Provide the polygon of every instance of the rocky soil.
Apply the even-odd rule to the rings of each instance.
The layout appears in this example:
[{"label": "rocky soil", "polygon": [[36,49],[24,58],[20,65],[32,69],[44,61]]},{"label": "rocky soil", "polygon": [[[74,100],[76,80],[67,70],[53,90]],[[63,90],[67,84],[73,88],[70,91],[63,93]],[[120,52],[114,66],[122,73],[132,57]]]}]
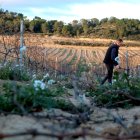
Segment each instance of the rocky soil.
[{"label": "rocky soil", "polygon": [[[131,136],[135,134],[140,134],[140,107],[135,107],[127,110],[125,109],[109,109],[93,107],[93,111],[89,114],[73,114],[66,112],[63,111],[59,109],[43,110],[45,111],[34,114],[34,116],[31,115],[23,116],[12,114],[7,115],[1,114],[0,117],[0,137],[2,133],[3,134],[11,134],[25,132],[27,133],[35,131],[42,133],[56,134],[60,134],[62,135],[71,133],[72,134],[79,134],[79,136],[67,137],[63,138],[66,140],[71,140],[73,139],[80,140],[84,139],[80,134],[81,133],[88,132],[87,136],[84,138],[88,140],[104,140],[105,138],[114,137],[118,137]],[[4,138],[4,140],[53,140],[58,139],[58,138],[42,136],[36,136],[32,137],[31,135],[25,135],[21,136],[18,136],[14,137]]]}]

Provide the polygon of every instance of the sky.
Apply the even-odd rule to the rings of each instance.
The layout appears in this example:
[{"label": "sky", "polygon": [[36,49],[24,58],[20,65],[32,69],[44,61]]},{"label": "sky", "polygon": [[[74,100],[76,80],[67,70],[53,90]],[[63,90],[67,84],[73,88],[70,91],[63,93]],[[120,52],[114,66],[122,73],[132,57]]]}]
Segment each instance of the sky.
[{"label": "sky", "polygon": [[36,16],[37,16],[48,21],[49,20],[55,20],[62,21],[65,23],[69,23],[73,21],[73,20],[88,19],[97,18],[100,20],[107,17],[107,18],[114,17],[121,19],[121,18],[138,19],[140,20],[140,0],[0,0],[0,8],[10,11],[14,12],[21,13],[29,19],[31,20]]}]

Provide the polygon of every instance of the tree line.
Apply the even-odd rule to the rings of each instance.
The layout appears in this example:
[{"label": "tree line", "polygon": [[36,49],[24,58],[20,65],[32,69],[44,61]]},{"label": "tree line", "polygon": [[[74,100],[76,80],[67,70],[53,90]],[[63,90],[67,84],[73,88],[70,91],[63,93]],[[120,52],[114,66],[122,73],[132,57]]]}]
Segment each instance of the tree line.
[{"label": "tree line", "polygon": [[31,20],[27,19],[27,17],[20,13],[12,12],[10,12],[7,10],[0,9],[0,25],[1,31],[0,29],[0,34],[9,34],[18,33],[20,30],[20,20],[23,19],[24,21],[24,28],[25,32],[34,33],[41,33],[49,35],[65,36],[70,37],[78,37],[80,36],[85,37],[89,37],[110,38],[121,38],[139,40],[140,38],[140,20],[136,19],[131,19],[125,18],[119,19],[115,17],[105,18],[104,18],[100,20],[96,18],[88,19],[74,20],[66,25],[63,21],[54,20],[50,20],[48,21],[37,16],[36,16]]}]

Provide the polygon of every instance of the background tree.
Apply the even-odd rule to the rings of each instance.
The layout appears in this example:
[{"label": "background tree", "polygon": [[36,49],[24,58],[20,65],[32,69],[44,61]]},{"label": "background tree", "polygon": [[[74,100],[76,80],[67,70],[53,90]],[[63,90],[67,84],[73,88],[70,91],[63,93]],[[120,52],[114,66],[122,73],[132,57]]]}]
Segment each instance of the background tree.
[{"label": "background tree", "polygon": [[85,19],[81,19],[81,21],[80,21],[82,26],[84,35],[87,36],[89,31],[89,21]]},{"label": "background tree", "polygon": [[68,37],[72,36],[72,25],[70,24],[66,25],[64,25],[62,29],[62,35],[65,36],[70,36]]},{"label": "background tree", "polygon": [[30,21],[28,18],[21,13],[11,12],[7,10],[0,9],[0,29],[1,27],[0,33],[3,34],[12,34],[16,33],[20,31],[20,20],[22,19],[24,20],[25,32],[27,31],[33,33],[45,33],[49,35],[70,36],[79,36],[102,38],[113,38],[115,39],[119,37],[127,39],[132,39],[139,40],[140,38],[140,20],[136,19],[127,19],[129,18],[117,19],[116,17],[104,18],[99,21],[97,18],[88,19],[74,20],[71,23],[65,24],[61,21],[54,20],[46,21],[47,20],[40,18],[42,17],[35,16],[33,20]]},{"label": "background tree", "polygon": [[49,27],[47,22],[45,22],[41,24],[41,29],[42,33],[49,33]]},{"label": "background tree", "polygon": [[54,24],[54,34],[59,35],[61,35],[63,26],[65,24],[61,21],[56,21]]}]

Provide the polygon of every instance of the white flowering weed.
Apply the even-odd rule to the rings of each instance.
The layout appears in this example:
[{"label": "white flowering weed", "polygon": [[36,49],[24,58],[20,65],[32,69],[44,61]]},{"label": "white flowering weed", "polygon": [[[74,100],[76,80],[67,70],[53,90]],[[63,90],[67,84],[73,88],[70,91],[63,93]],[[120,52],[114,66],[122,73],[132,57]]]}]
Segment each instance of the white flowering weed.
[{"label": "white flowering weed", "polygon": [[36,90],[42,89],[43,91],[46,87],[45,83],[39,80],[35,80],[33,84],[33,85]]},{"label": "white flowering weed", "polygon": [[47,82],[49,86],[50,85],[51,85],[55,83],[55,80],[51,79]]}]

